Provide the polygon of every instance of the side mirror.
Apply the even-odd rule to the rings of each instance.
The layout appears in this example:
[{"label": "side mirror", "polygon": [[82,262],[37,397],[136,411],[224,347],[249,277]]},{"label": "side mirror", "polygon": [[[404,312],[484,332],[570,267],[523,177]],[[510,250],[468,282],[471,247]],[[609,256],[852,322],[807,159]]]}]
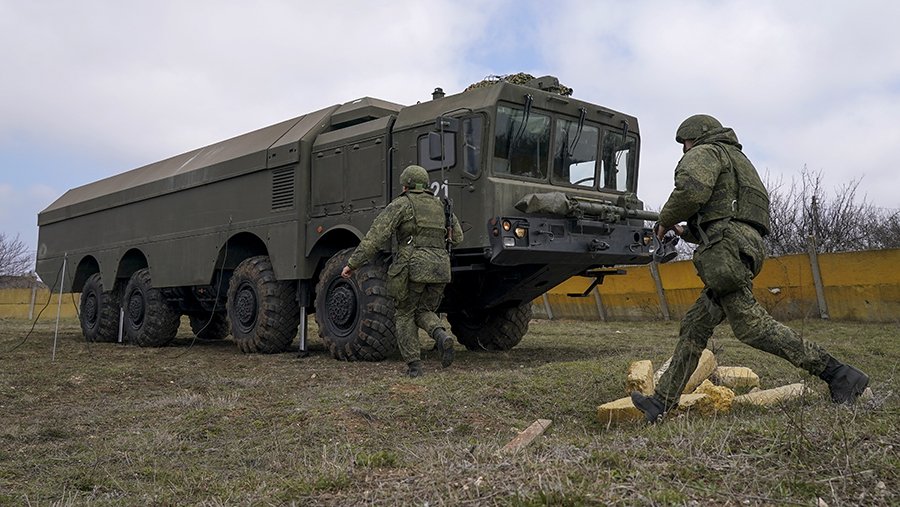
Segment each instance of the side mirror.
[{"label": "side mirror", "polygon": [[446,132],[455,133],[459,132],[460,128],[460,119],[446,116],[440,116],[436,119],[435,126],[435,132]]},{"label": "side mirror", "polygon": [[429,150],[429,159],[436,161],[440,161],[442,158],[442,140],[440,132],[429,132],[428,136]]}]

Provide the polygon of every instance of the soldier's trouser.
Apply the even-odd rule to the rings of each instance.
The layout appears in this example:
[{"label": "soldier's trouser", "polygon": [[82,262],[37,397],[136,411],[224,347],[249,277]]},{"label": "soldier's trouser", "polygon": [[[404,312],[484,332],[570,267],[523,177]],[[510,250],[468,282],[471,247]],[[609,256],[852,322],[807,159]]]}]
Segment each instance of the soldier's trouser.
[{"label": "soldier's trouser", "polygon": [[406,363],[420,359],[420,346],[418,336],[418,328],[422,328],[431,336],[436,328],[443,326],[436,312],[442,298],[445,284],[427,284],[408,281],[406,293],[395,301],[395,323],[398,346],[402,358]]},{"label": "soldier's trouser", "polygon": [[778,356],[816,376],[823,371],[829,357],[826,351],[816,344],[805,339],[790,328],[774,320],[756,300],[752,293],[752,280],[760,271],[765,254],[762,239],[755,230],[745,224],[733,223],[711,244],[701,246],[695,253],[694,263],[706,287],[682,320],[677,344],[670,365],[656,386],[656,394],[668,407],[676,405],[680,395],[697,365],[700,356],[716,326],[727,318],[736,337],[745,344]]}]

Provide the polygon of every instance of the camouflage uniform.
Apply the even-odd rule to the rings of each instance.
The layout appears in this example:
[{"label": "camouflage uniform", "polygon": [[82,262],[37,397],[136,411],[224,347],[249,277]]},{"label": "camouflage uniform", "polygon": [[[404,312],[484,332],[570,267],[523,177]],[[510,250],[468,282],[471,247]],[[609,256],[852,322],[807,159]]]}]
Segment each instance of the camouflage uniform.
[{"label": "camouflage uniform", "polygon": [[682,236],[684,240],[700,244],[694,253],[693,262],[704,285],[701,295],[682,320],[677,345],[670,365],[658,383],[655,396],[667,409],[674,407],[715,327],[727,318],[736,337],[750,346],[774,354],[815,375],[823,374],[830,357],[821,347],[805,339],[788,327],[774,320],[756,300],[752,292],[752,281],[761,270],[765,256],[765,247],[762,235],[769,232],[768,196],[756,170],[744,154],[733,130],[721,127],[717,120],[707,117],[715,123],[695,138],[693,147],[686,151],[675,171],[675,188],[660,213],[659,225],[666,230],[685,220],[688,225]]},{"label": "camouflage uniform", "polygon": [[[393,235],[397,240],[388,274],[388,292],[395,302],[395,319],[397,340],[401,355],[405,362],[410,363],[420,360],[420,350],[417,327],[423,329],[437,341],[439,332],[444,332],[440,319],[435,312],[442,299],[444,288],[451,278],[450,260],[447,248],[447,233],[445,213],[441,200],[427,191],[427,171],[417,166],[410,166],[420,169],[425,174],[426,182],[409,187],[407,191],[389,204],[377,217],[366,235],[346,264],[353,270],[374,257],[381,245],[388,244]],[[451,243],[454,247],[462,241],[463,233],[457,217],[453,214]]]}]

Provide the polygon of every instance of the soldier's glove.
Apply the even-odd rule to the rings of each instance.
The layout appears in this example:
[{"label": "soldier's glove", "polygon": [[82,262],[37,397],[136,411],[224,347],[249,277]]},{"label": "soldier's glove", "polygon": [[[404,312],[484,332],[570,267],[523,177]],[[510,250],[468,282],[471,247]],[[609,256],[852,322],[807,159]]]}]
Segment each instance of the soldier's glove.
[{"label": "soldier's glove", "polygon": [[653,233],[654,237],[658,239],[663,237],[666,231],[663,227],[659,222],[656,222],[653,227]]},{"label": "soldier's glove", "polygon": [[678,254],[676,247],[680,239],[675,231],[669,230],[664,234],[662,241],[659,240],[659,236],[654,234],[654,243],[655,247],[653,253],[654,262],[662,263],[666,263],[674,259]]}]

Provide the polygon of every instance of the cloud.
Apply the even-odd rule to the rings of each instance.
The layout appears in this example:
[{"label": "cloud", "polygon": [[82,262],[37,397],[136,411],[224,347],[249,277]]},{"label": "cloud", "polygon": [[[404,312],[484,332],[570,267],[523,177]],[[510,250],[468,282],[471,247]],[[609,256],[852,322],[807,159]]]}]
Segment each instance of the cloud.
[{"label": "cloud", "polygon": [[748,154],[761,171],[766,169],[789,176],[799,173],[804,164],[824,171],[826,185],[839,185],[865,173],[861,187],[873,202],[895,208],[900,202],[884,184],[900,154],[895,116],[900,103],[900,45],[894,43],[895,21],[900,18],[900,5],[895,2],[867,2],[865,9],[856,4],[801,2],[728,2],[632,3],[626,8],[607,2],[569,1],[544,9],[541,54],[575,90],[577,96],[638,116],[643,132],[641,196],[650,206],[661,207],[671,188],[671,172],[681,153],[673,141],[675,127],[690,114],[711,113],[736,130]]},{"label": "cloud", "polygon": [[0,133],[21,132],[28,136],[61,139],[87,150],[104,150],[152,161],[336,103],[370,94],[403,103],[426,99],[439,81],[458,87],[457,69],[464,66],[465,38],[458,34],[483,31],[484,13],[453,2],[421,2],[410,0],[381,5],[361,2],[325,3],[263,1],[250,3],[204,1],[190,2],[6,2],[0,26],[4,46],[22,48],[2,57],[16,79],[2,80],[0,95],[25,99],[3,102]]},{"label": "cloud", "polygon": [[18,237],[33,249],[37,239],[36,217],[39,203],[49,203],[60,194],[58,190],[45,185],[30,185],[24,188],[5,183],[0,183],[0,232],[4,233],[9,237]]},{"label": "cloud", "polygon": [[[861,192],[878,205],[896,208],[894,165],[900,157],[896,119],[900,110],[900,45],[894,42],[900,3],[876,0],[860,4],[764,0],[753,2],[621,2],[574,0],[555,2],[475,2],[456,0],[369,2],[301,2],[266,0],[251,3],[204,0],[108,2],[103,0],[22,2],[0,0],[0,44],[11,49],[0,54],[5,79],[0,80],[0,182],[6,193],[0,208],[0,228],[33,231],[36,213],[66,189],[334,104],[368,95],[409,105],[428,98],[436,85],[451,93],[487,75],[521,71],[557,75],[578,97],[638,116],[642,134],[640,196],[650,207],[661,207],[671,188],[672,172],[681,150],[672,140],[676,126],[686,117],[697,112],[711,113],[736,130],[759,170],[792,177],[804,166],[823,171],[826,186],[836,186],[862,176]],[[56,187],[51,193],[35,194],[31,203],[8,204],[39,183]]]}]

